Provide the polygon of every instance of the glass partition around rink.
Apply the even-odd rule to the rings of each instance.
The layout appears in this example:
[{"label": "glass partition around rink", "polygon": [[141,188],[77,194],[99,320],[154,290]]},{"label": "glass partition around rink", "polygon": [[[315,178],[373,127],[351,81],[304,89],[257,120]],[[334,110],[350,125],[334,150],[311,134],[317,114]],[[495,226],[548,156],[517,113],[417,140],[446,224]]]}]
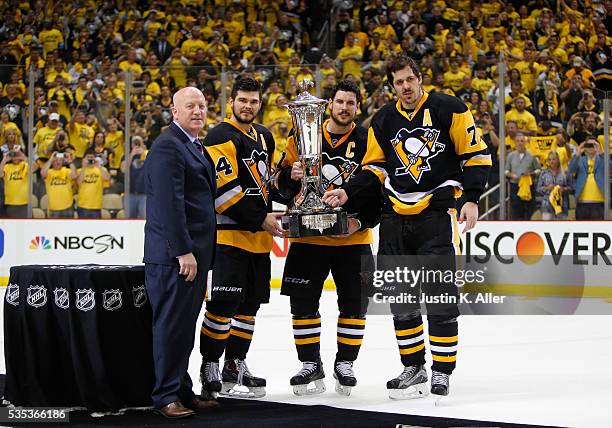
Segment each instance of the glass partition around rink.
[{"label": "glass partition around rink", "polygon": [[[393,87],[387,80],[383,64],[374,62],[349,64],[323,56],[319,64],[303,64],[296,54],[282,63],[261,51],[252,53],[247,49],[242,58],[233,54],[225,59],[200,53],[200,57],[188,60],[178,52],[161,65],[154,54],[144,55],[140,62],[103,60],[89,63],[52,59],[40,68],[0,64],[0,76],[3,80],[0,107],[0,142],[3,164],[0,197],[0,218],[144,218],[146,205],[143,168],[148,151],[156,138],[172,122],[172,95],[178,88],[196,86],[206,95],[208,109],[203,138],[207,131],[231,115],[230,96],[232,84],[241,75],[253,76],[263,84],[262,104],[257,120],[272,132],[276,141],[275,160],[280,159],[291,128],[291,119],[284,105],[296,96],[298,82],[307,77],[316,82],[313,95],[330,99],[332,88],[342,77],[355,80],[360,86],[362,99],[356,120],[359,125],[368,127],[372,117],[380,107],[394,99]],[[566,87],[565,82],[543,78],[529,94],[527,111],[535,118],[536,130],[526,130],[527,146],[541,162],[541,169],[547,168],[547,155],[552,150],[558,151],[564,168],[568,169],[571,156],[582,151],[586,136],[594,135],[599,144],[597,151],[608,159],[610,147],[609,100],[612,94],[592,89]],[[513,150],[517,124],[512,73],[500,62],[488,88],[477,78],[454,83],[430,72],[423,73],[423,88],[428,91],[442,91],[460,97],[470,109],[494,159],[488,190],[481,200],[481,219],[512,219],[512,180],[507,180],[508,158]],[[533,183],[534,197],[532,219],[542,218],[541,204],[545,197],[537,190],[537,176]],[[610,166],[604,161],[605,188],[603,192],[606,207],[610,207]],[[576,219],[576,196],[570,194],[566,219]],[[609,219],[609,208],[603,215]]]}]

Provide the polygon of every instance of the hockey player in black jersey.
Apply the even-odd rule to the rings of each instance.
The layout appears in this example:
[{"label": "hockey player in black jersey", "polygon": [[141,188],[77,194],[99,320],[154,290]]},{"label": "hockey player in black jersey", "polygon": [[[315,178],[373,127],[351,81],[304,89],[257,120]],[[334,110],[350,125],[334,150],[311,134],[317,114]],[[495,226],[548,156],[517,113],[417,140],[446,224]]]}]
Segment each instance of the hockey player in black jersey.
[{"label": "hockey player in black jersey", "polygon": [[[367,267],[372,262],[372,234],[370,228],[378,222],[378,211],[370,209],[370,214],[364,210],[358,215],[349,217],[349,236],[327,236],[292,239],[284,270],[281,294],[289,295],[293,324],[294,338],[299,360],[303,363],[303,367],[290,381],[296,395],[320,393],[326,390],[323,381],[324,373],[320,356],[320,342],[321,320],[319,313],[319,302],[325,280],[331,271],[337,289],[339,310],[337,329],[337,352],[334,364],[334,377],[337,381],[336,392],[348,396],[357,382],[353,369],[364,335],[367,304],[366,285],[360,268],[365,262]],[[322,187],[326,190],[338,188],[351,179],[360,169],[360,164],[366,152],[367,133],[353,122],[360,103],[359,87],[351,81],[343,80],[333,90],[329,108],[331,117],[322,124]],[[304,172],[298,158],[295,141],[290,138],[276,182],[284,197],[293,197],[300,189]],[[376,194],[370,207],[377,207],[380,202],[380,195]],[[308,388],[309,384],[314,382],[314,388]]]},{"label": "hockey player in black jersey", "polygon": [[[208,134],[203,142],[215,166],[217,185],[215,204],[217,216],[217,243],[210,290],[200,336],[200,349],[203,359],[201,371],[203,397],[215,396],[219,393],[249,398],[265,396],[266,380],[252,375],[246,365],[245,360],[254,332],[256,314],[261,304],[269,301],[270,285],[270,255],[273,236],[281,237],[285,234],[279,222],[279,215],[271,212],[270,182],[272,157],[274,152],[274,140],[272,134],[264,127],[253,122],[261,106],[261,86],[256,80],[249,78],[238,78],[232,89],[230,101],[232,112],[231,118],[216,126]],[[225,361],[221,375],[217,364],[225,349]]]},{"label": "hockey player in black jersey", "polygon": [[[378,255],[399,255],[432,256],[445,259],[446,267],[455,268],[454,256],[459,254],[459,233],[456,215],[456,200],[463,194],[465,201],[459,216],[459,223],[466,223],[463,233],[474,227],[478,216],[478,200],[484,190],[491,165],[491,158],[470,111],[459,99],[445,94],[423,92],[421,85],[421,74],[416,63],[403,53],[390,57],[387,63],[387,76],[394,89],[398,99],[382,107],[373,118],[368,134],[367,152],[362,162],[362,171],[340,189],[328,191],[322,200],[334,207],[348,203],[359,207],[363,198],[383,185],[384,194]],[[419,305],[391,304],[400,356],[404,369],[400,375],[386,383],[390,398],[415,398],[427,395],[427,372],[425,368],[425,338]],[[449,390],[449,376],[455,367],[458,342],[457,305],[451,305],[442,311],[435,311],[427,304],[429,345],[433,361],[432,370],[431,392],[439,396],[447,395]],[[452,283],[453,293],[458,292]]]}]

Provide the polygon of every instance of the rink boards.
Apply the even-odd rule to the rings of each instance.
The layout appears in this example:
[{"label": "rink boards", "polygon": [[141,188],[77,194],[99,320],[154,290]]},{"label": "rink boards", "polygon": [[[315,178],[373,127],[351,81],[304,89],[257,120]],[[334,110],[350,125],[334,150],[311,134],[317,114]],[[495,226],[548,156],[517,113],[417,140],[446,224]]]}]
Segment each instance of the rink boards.
[{"label": "rink boards", "polygon": [[[612,221],[577,222],[532,221],[528,222],[481,221],[473,231],[461,235],[462,250],[466,257],[462,261],[495,273],[497,288],[507,294],[532,295],[537,285],[537,294],[551,296],[576,296],[612,298]],[[142,263],[144,235],[144,220],[31,220],[0,220],[0,284],[4,286],[8,280],[10,266],[29,264],[137,264]],[[289,246],[287,240],[275,239],[272,255],[272,288],[278,288]],[[375,229],[373,249],[377,247],[378,233]],[[326,288],[333,288],[333,279],[326,280]]]}]

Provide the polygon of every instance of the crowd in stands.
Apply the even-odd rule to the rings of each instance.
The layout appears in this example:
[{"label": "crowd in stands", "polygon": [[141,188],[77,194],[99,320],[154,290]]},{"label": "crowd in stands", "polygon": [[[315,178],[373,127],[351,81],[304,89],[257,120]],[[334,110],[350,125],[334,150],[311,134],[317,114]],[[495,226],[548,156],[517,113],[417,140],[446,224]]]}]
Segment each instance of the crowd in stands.
[{"label": "crowd in stands", "polygon": [[[0,25],[0,145],[4,154],[0,168],[3,179],[2,216],[24,217],[28,198],[28,171],[34,172],[33,192],[50,217],[101,217],[104,195],[125,192],[125,173],[130,173],[130,208],[125,217],[144,217],[145,202],[142,169],[149,146],[171,120],[172,93],[188,84],[202,89],[209,103],[207,127],[216,126],[230,110],[222,96],[240,74],[260,79],[265,88],[259,121],[272,130],[281,154],[292,122],[283,105],[296,95],[296,83],[307,77],[320,82],[320,95],[326,98],[339,78],[355,79],[364,93],[358,123],[367,127],[374,113],[393,98],[392,85],[387,81],[384,63],[389,54],[405,51],[419,62],[425,91],[440,91],[459,97],[468,105],[495,159],[489,186],[499,183],[499,148],[505,149],[505,175],[510,187],[511,219],[530,219],[537,209],[544,219],[603,217],[603,188],[609,180],[603,176],[603,99],[612,95],[611,28],[612,0],[481,1],[477,0],[416,1],[196,0],[118,0],[69,2],[9,0],[0,4],[3,21]],[[333,45],[322,50],[316,36],[332,10]],[[33,129],[28,129],[28,87],[30,72],[34,72]],[[505,142],[499,140],[498,116],[505,111]],[[505,91],[500,94],[498,69],[505,63]],[[30,132],[35,143],[31,163],[25,153]],[[126,134],[131,138],[129,154],[124,152]],[[126,83],[131,80],[130,99],[126,101]],[[125,122],[127,105],[131,112],[129,124]]]}]

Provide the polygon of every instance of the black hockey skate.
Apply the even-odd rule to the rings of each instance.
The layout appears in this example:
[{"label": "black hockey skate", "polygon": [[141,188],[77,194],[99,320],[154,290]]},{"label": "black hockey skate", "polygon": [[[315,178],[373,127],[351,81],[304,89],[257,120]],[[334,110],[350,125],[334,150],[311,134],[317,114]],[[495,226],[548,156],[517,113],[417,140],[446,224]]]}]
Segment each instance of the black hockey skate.
[{"label": "black hockey skate", "polygon": [[[323,369],[321,360],[303,362],[303,367],[297,374],[290,379],[290,383],[293,387],[294,394],[299,396],[317,394],[325,392],[326,389],[323,380],[325,376]],[[314,383],[314,387],[309,389],[308,386],[310,383]]]},{"label": "black hockey skate", "polygon": [[357,381],[353,369],[353,361],[336,361],[334,365],[334,377],[336,380],[335,390],[338,394],[348,396],[350,395],[352,387],[356,386]]},{"label": "black hockey skate", "polygon": [[449,375],[445,373],[439,372],[434,370],[432,372],[431,393],[437,396],[436,403],[437,405],[443,397],[449,395]]},{"label": "black hockey skate", "polygon": [[202,391],[201,396],[203,400],[211,400],[216,399],[218,394],[222,389],[221,379],[218,362],[203,361],[200,373],[200,380],[202,384]]},{"label": "black hockey skate", "polygon": [[225,360],[222,375],[222,386],[220,395],[241,398],[260,398],[266,395],[265,389],[266,380],[252,375],[247,366],[245,361],[241,359]]},{"label": "black hockey skate", "polygon": [[389,392],[389,398],[394,399],[411,399],[424,397],[428,395],[427,386],[427,372],[423,366],[406,366],[399,376],[387,382],[387,388]]}]

